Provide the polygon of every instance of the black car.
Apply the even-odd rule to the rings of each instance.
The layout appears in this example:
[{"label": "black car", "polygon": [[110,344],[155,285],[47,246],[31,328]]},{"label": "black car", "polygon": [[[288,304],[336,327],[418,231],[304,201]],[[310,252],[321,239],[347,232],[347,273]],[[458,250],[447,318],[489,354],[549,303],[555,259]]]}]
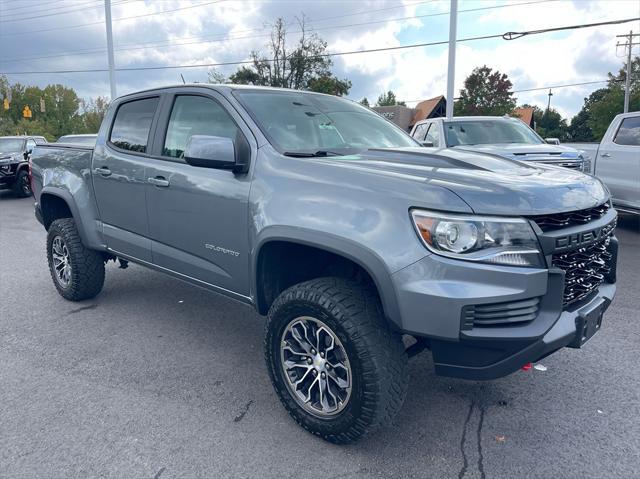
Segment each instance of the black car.
[{"label": "black car", "polygon": [[30,184],[28,163],[29,157],[34,147],[39,144],[43,144],[47,143],[46,139],[41,136],[6,136],[0,138],[0,189],[9,189],[13,190],[14,194],[19,197],[26,197],[31,195],[31,188]]}]

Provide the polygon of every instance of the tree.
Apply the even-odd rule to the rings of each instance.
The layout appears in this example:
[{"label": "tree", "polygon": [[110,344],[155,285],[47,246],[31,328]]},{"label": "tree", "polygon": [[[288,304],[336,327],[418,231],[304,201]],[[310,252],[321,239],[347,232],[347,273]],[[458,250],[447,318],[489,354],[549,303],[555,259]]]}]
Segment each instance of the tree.
[{"label": "tree", "polygon": [[224,74],[215,69],[210,69],[207,73],[207,79],[208,83],[215,84],[222,84],[227,83],[227,79]]},{"label": "tree", "polygon": [[339,96],[347,95],[352,85],[349,80],[340,80],[331,76],[321,76],[323,77],[311,78],[308,82],[308,89],[311,91]]},{"label": "tree", "polygon": [[100,127],[105,114],[108,108],[109,103],[106,97],[98,97],[94,100],[81,100],[81,109],[83,113],[79,117],[80,121],[78,126],[78,130],[74,133],[97,133]]},{"label": "tree", "polygon": [[365,96],[359,103],[364,106],[369,107],[370,105],[368,100]]},{"label": "tree", "polygon": [[380,95],[376,103],[376,106],[395,106],[397,105],[406,106],[406,103],[403,101],[397,101],[395,93],[391,90],[387,91],[387,92]]},{"label": "tree", "polygon": [[516,100],[511,92],[512,84],[507,75],[493,70],[485,65],[481,67],[476,67],[468,77],[464,80],[464,87],[461,91],[459,100],[454,105],[454,110],[456,115],[484,115],[501,116],[509,113],[513,111],[516,105]]},{"label": "tree", "polygon": [[347,94],[351,86],[351,82],[335,78],[331,71],[332,61],[326,53],[327,42],[322,39],[315,33],[309,34],[305,22],[305,16],[297,20],[300,28],[300,36],[291,49],[287,38],[286,26],[282,18],[278,18],[273,26],[269,43],[266,45],[269,51],[268,56],[253,50],[250,55],[251,65],[241,67],[229,77],[229,82],[237,84],[247,84],[319,91],[340,95]]},{"label": "tree", "polygon": [[[626,62],[616,75],[608,74],[609,79],[607,87],[596,90],[589,97],[585,98],[583,108],[572,120],[569,130],[572,139],[578,141],[600,141],[614,117],[618,114],[623,112],[624,100],[624,88],[626,76]],[[630,111],[640,110],[640,56],[632,58],[631,68],[630,91]]]}]

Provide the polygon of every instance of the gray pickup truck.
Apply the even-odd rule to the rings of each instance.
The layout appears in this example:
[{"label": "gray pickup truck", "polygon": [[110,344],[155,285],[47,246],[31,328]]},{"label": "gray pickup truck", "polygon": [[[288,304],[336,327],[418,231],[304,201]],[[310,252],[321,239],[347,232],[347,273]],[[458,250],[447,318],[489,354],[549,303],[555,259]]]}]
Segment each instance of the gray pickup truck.
[{"label": "gray pickup truck", "polygon": [[265,356],[272,383],[285,408],[302,427],[334,443],[349,443],[391,420],[400,409],[407,390],[407,358],[426,348],[432,352],[436,374],[471,379],[490,379],[505,376],[565,346],[579,348],[600,329],[603,314],[614,297],[617,253],[616,218],[607,190],[597,178],[554,166],[535,165],[463,151],[430,152],[398,128],[357,103],[331,96],[290,90],[235,86],[181,85],[127,95],[111,103],[94,148],[61,144],[35,148],[32,160],[36,215],[47,231],[47,256],[54,285],[63,297],[76,302],[96,296],[103,286],[107,260],[133,261],[238,300],[266,315]]}]

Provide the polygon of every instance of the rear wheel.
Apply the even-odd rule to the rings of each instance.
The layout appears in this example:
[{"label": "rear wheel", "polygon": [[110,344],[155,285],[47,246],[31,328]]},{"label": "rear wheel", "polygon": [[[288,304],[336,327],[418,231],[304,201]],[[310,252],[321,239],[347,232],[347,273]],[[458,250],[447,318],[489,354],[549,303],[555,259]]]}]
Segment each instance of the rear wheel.
[{"label": "rear wheel", "polygon": [[31,188],[29,179],[28,170],[22,169],[17,173],[16,180],[13,186],[13,191],[16,196],[21,197],[26,197],[31,196]]},{"label": "rear wheel", "polygon": [[104,282],[105,272],[103,256],[99,252],[86,248],[82,243],[74,221],[70,218],[62,218],[54,221],[49,227],[47,239],[47,255],[51,276],[58,291],[64,298],[73,301],[79,301],[95,297],[102,289]]},{"label": "rear wheel", "polygon": [[302,427],[326,440],[336,443],[350,443],[389,423],[400,409],[406,394],[406,355],[400,335],[391,331],[383,316],[379,298],[372,289],[352,281],[335,278],[321,278],[296,285],[283,292],[270,308],[265,335],[265,354],[272,383],[283,404],[290,414]]}]

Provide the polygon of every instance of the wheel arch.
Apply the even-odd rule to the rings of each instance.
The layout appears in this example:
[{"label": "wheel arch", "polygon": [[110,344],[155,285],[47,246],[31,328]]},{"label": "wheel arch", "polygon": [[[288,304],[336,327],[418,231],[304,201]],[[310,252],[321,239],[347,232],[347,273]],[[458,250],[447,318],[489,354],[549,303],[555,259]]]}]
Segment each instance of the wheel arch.
[{"label": "wheel arch", "polygon": [[[269,276],[265,276],[266,256],[273,252],[274,245],[280,248],[285,248],[290,245],[294,249],[306,252],[319,254],[324,259],[338,263],[338,268],[343,268],[351,264],[364,273],[364,279],[368,278],[375,289],[381,301],[385,317],[397,325],[401,324],[399,309],[390,273],[381,258],[373,252],[350,240],[325,233],[316,231],[307,231],[299,228],[271,227],[269,232],[261,237],[254,250],[252,265],[253,291],[252,292],[258,312],[263,315],[267,313],[272,302],[282,290],[298,282],[326,275],[316,274],[320,271],[314,268],[310,277],[301,276],[300,281],[286,281],[269,294],[268,289],[269,285],[266,281]],[[284,258],[288,266],[300,258],[297,252],[290,257]],[[281,277],[282,269],[275,275]]]}]

